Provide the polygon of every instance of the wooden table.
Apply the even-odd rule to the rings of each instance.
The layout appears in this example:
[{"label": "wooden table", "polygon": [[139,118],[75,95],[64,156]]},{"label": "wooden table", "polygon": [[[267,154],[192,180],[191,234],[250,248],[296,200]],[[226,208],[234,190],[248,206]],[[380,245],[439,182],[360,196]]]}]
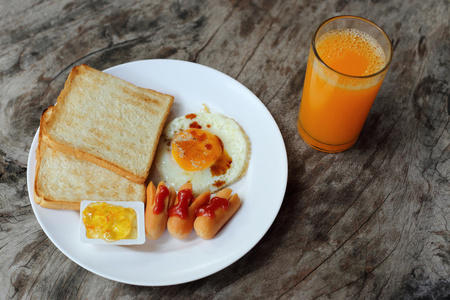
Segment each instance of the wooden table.
[{"label": "wooden table", "polygon": [[[323,299],[442,299],[450,296],[450,134],[448,107],[449,94],[449,2],[440,0],[346,1],[114,1],[0,1],[0,299],[69,299],[73,298],[96,299],[242,298]],[[271,228],[257,245],[237,262],[213,275],[190,283],[161,287],[142,287],[123,284],[100,277],[75,264],[56,248],[42,230],[32,210],[26,184],[27,156],[43,110],[55,102],[72,66],[84,63],[101,70],[126,62],[154,58],[187,60],[211,67],[229,75],[248,87],[264,104],[275,118],[286,144],[289,166],[287,189],[281,209]],[[358,15],[374,21],[388,33],[394,45],[393,62],[357,143],[348,151],[338,154],[326,154],[313,150],[302,141],[297,131],[296,122],[312,32],[320,22],[332,16],[345,14]]]}]

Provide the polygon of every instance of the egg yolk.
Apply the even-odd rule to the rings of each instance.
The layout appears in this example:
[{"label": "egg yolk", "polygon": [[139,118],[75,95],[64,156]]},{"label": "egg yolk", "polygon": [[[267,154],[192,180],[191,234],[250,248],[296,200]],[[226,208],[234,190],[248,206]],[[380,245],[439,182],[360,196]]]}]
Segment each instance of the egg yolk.
[{"label": "egg yolk", "polygon": [[195,128],[189,128],[191,129],[184,130],[177,134],[172,142],[172,154],[174,159],[181,168],[187,171],[196,171],[203,170],[210,167],[221,156],[223,147],[220,139],[216,136],[206,131]]}]

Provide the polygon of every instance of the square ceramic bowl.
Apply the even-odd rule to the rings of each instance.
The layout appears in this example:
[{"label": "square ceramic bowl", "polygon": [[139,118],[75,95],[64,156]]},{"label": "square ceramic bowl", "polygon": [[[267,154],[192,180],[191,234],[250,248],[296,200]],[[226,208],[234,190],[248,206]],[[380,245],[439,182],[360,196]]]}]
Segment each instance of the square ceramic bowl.
[{"label": "square ceramic bowl", "polygon": [[83,221],[83,215],[82,213],[89,204],[98,202],[100,201],[89,201],[85,200],[81,202],[80,209],[80,234],[81,242],[83,243],[99,245],[135,245],[144,244],[146,240],[145,234],[144,211],[144,204],[141,202],[127,202],[103,201],[106,203],[124,207],[126,208],[130,207],[136,211],[137,239],[123,239],[111,242],[108,242],[102,239],[91,239],[86,236],[86,228]]}]

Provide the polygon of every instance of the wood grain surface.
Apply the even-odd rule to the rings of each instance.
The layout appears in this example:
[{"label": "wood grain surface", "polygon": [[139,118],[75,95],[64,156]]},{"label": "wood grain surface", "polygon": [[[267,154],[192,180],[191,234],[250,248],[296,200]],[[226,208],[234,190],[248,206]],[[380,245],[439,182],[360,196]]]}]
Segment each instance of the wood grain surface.
[{"label": "wood grain surface", "polygon": [[[448,299],[450,295],[450,207],[449,56],[449,0],[368,0],[285,1],[281,0],[239,1],[73,1],[1,0],[0,8],[0,299],[344,299]],[[279,214],[268,232],[252,250],[231,266],[206,278],[185,284],[163,287],[142,287],[123,284],[100,277],[75,264],[56,248],[42,230],[31,208],[26,181],[27,156],[43,110],[54,103],[72,67],[84,63],[101,70],[126,62],[154,58],[166,58],[190,61],[208,66],[230,75],[256,94],[273,115],[285,140],[289,163],[289,174],[286,194]],[[394,59],[360,136],[353,148],[340,154],[326,154],[315,151],[302,141],[296,129],[296,121],[312,31],[324,20],[333,16],[347,14],[362,16],[380,25],[390,37],[394,46]]]}]

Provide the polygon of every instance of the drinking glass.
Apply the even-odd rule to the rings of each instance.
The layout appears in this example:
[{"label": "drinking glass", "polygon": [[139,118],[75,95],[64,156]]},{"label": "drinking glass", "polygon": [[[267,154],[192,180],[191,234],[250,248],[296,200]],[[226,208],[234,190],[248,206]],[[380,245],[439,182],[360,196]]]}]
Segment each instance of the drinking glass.
[{"label": "drinking glass", "polygon": [[389,38],[381,28],[372,22],[363,18],[354,16],[338,16],[325,21],[316,29],[312,38],[302,96],[297,124],[300,135],[305,142],[317,150],[330,153],[335,153],[347,150],[356,142],[392,59],[392,45]]}]

